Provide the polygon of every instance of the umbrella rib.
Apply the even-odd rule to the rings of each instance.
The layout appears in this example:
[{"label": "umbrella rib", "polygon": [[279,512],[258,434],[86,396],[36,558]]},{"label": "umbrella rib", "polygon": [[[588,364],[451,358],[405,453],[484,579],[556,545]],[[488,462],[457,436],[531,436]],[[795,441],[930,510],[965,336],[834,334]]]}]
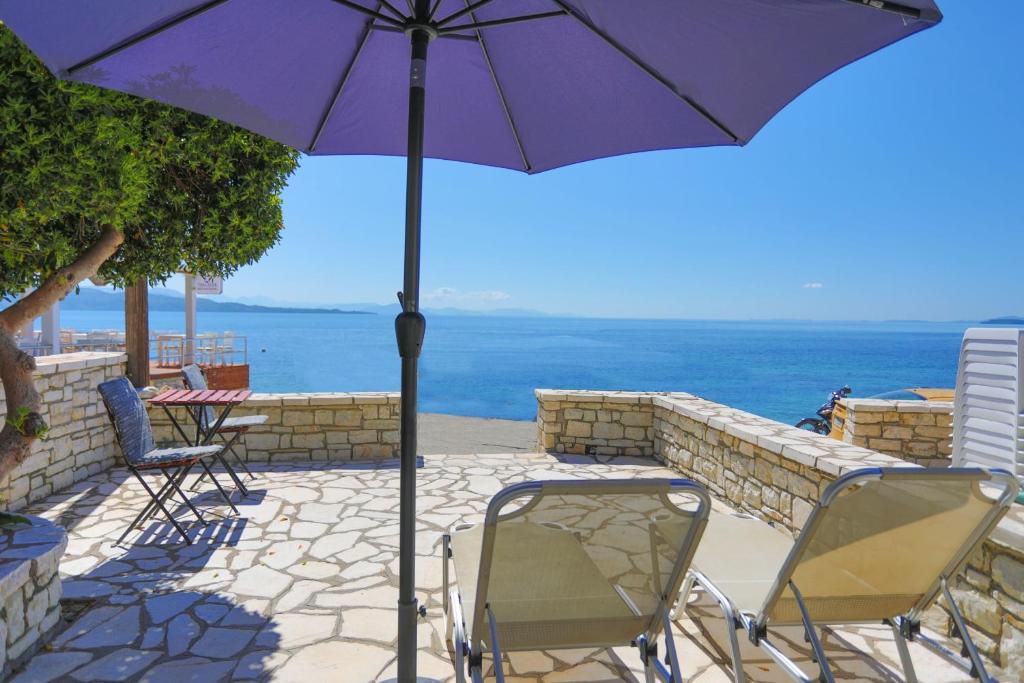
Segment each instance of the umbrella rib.
[{"label": "umbrella rib", "polygon": [[472,3],[466,2],[466,6],[464,9],[456,11],[440,20],[436,23],[436,27],[439,28],[452,21],[468,14],[472,13],[476,10],[494,1],[495,0],[478,0]]},{"label": "umbrella rib", "polygon": [[380,5],[378,3],[378,10],[374,10],[359,4],[350,0],[330,0],[333,2],[375,18],[395,26],[405,26],[404,21],[400,21],[379,11]]},{"label": "umbrella rib", "polygon": [[567,13],[562,10],[548,12],[526,15],[514,16],[479,22],[475,22],[443,28],[439,30],[439,35],[444,36],[460,31],[473,30],[506,25],[528,21],[563,16]]},{"label": "umbrella rib", "polygon": [[[339,81],[336,89],[318,124],[315,134],[308,148],[310,153],[314,152],[328,121],[333,113],[342,93],[367,42],[374,24],[375,19],[370,17],[365,26],[360,41],[352,58]],[[382,4],[378,1],[378,8]]]},{"label": "umbrella rib", "polygon": [[846,2],[878,10],[899,14],[909,18],[918,19],[922,19],[922,14],[921,10],[904,4],[887,0],[843,0]]},{"label": "umbrella rib", "polygon": [[392,12],[399,20],[405,21],[408,18],[400,12],[395,6],[386,0],[380,0],[380,5]]},{"label": "umbrella rib", "polygon": [[[486,64],[493,81],[509,126],[525,169],[528,173],[532,167],[525,152],[525,149],[512,116],[509,106],[495,71],[485,42],[483,36],[479,30],[476,30],[477,39],[481,47]],[[470,16],[475,22],[475,15],[471,12]],[[469,0],[464,0],[469,8]]]},{"label": "umbrella rib", "polygon": [[98,62],[115,55],[147,39],[157,35],[223,4],[229,0],[211,0],[189,11],[179,15],[144,32],[131,37],[103,51],[85,59],[69,67],[65,73],[70,75],[77,71],[90,67]]},{"label": "umbrella rib", "polygon": [[551,0],[570,16],[615,50],[634,64],[663,86],[721,132],[732,139],[734,143],[743,144],[743,141],[722,122],[692,98],[678,90],[674,83],[664,76],[590,21],[581,16],[570,6],[562,0]]}]

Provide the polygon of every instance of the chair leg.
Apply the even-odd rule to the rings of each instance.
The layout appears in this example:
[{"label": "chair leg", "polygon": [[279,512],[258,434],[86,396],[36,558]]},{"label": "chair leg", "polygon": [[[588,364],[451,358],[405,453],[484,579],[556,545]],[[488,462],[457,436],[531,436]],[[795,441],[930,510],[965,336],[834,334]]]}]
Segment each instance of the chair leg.
[{"label": "chair leg", "polygon": [[235,515],[239,514],[237,509],[227,493],[216,478],[211,470],[205,461],[201,460],[199,461],[204,470],[205,474],[209,476],[225,501],[231,508]]},{"label": "chair leg", "polygon": [[[128,531],[135,527],[140,525],[147,520],[156,509],[155,499],[151,499],[128,527]],[[162,494],[170,486],[165,482],[158,492],[158,495]],[[138,478],[141,475],[135,474]]]},{"label": "chair leg", "polygon": [[[142,511],[133,522],[132,526],[140,526],[147,521],[156,515],[159,509],[157,503],[160,502],[165,504],[173,491],[170,482],[164,482],[155,495],[147,504]],[[135,471],[137,477],[141,479],[141,473]]]},{"label": "chair leg", "polygon": [[245,431],[240,431],[235,433],[231,439],[229,440],[224,437],[223,433],[219,433],[221,440],[225,442],[225,450],[229,451],[237,462],[249,477],[251,479],[256,479],[255,475],[250,471],[245,461],[234,449],[236,442],[240,442],[244,436]]},{"label": "chair leg", "polygon": [[488,604],[485,608],[488,621],[489,631],[491,643],[490,643],[493,659],[493,663],[495,678],[495,683],[505,683],[505,679],[502,662],[502,655],[499,643],[496,620],[492,611]]},{"label": "chair leg", "polygon": [[918,683],[913,663],[909,651],[908,643],[896,621],[890,621],[889,624],[892,630],[904,674],[905,683]]},{"label": "chair leg", "polygon": [[172,486],[179,496],[186,504],[203,526],[207,526],[208,523],[190,499],[182,490],[177,480],[178,472],[176,472],[172,475],[166,468],[163,472]]},{"label": "chair leg", "polygon": [[[215,456],[218,461],[224,468],[234,483],[236,488],[244,498],[248,494],[248,490],[235,471],[227,462],[224,456],[224,451],[222,450],[215,455]],[[207,469],[207,473],[212,477],[213,476],[211,471]]]},{"label": "chair leg", "polygon": [[695,582],[695,579],[692,572],[688,572],[681,587],[677,600],[673,605],[669,616],[672,620],[676,620],[680,613],[684,611]]},{"label": "chair leg", "polygon": [[[722,593],[707,578],[692,569],[687,580],[699,584],[708,594],[712,596],[719,605],[723,613],[726,623],[726,629],[730,647],[733,666],[733,677],[734,683],[745,683],[746,679],[742,664],[742,659],[737,632],[742,626],[741,622],[728,598]],[[681,600],[685,600],[685,594],[681,593]]]},{"label": "chair leg", "polygon": [[466,643],[460,602],[457,592],[453,590],[450,598],[451,602],[451,609],[449,622],[452,633],[452,641],[455,653],[455,673],[456,683],[465,683],[466,658]]},{"label": "chair leg", "polygon": [[949,588],[946,578],[942,576],[941,587],[958,633],[972,665],[971,675],[976,677],[983,683],[990,683],[992,680],[987,671],[974,643],[970,636],[964,621]]},{"label": "chair leg", "polygon": [[663,624],[667,662],[670,667],[671,677],[672,683],[682,683],[682,678],[680,665],[674,639],[672,628],[672,621],[668,609],[668,605],[664,606]]},{"label": "chair leg", "polygon": [[[179,533],[187,544],[191,545],[192,543],[182,526],[178,522],[170,513],[164,505],[164,504],[138,471],[133,470],[133,473],[140,482],[155,503]],[[141,515],[131,524],[123,535],[118,539],[117,544],[121,543],[141,516]],[[169,485],[165,483],[165,488]]]},{"label": "chair leg", "polygon": [[825,653],[817,634],[815,627],[803,600],[802,596],[792,579],[789,583],[789,587],[793,594],[800,611],[805,631],[806,639],[810,644],[813,652],[814,658],[820,669],[820,680],[824,683],[834,683],[834,678],[829,666]]}]

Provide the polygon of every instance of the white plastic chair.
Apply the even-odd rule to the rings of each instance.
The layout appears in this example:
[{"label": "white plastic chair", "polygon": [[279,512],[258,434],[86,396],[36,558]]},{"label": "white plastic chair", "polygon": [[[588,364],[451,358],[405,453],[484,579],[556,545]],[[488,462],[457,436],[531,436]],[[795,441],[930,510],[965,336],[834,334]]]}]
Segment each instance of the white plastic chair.
[{"label": "white plastic chair", "polygon": [[965,333],[961,348],[955,395],[953,425],[953,467],[977,466],[1002,468],[1012,473],[1020,480],[1024,480],[1024,408],[1021,391],[1024,380],[1024,328],[970,328]]}]

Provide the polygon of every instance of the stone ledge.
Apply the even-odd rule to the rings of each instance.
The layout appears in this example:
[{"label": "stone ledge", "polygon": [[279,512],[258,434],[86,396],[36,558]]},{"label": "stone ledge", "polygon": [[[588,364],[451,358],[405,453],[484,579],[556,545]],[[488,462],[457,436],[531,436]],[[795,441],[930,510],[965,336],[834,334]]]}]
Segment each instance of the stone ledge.
[{"label": "stone ledge", "polygon": [[534,389],[535,397],[540,401],[565,402],[590,402],[632,404],[651,404],[656,397],[663,396],[689,396],[689,394],[676,394],[668,392],[662,393],[621,391],[577,390]]},{"label": "stone ledge", "polygon": [[127,355],[122,352],[77,352],[62,354],[36,357],[37,374],[50,374],[56,372],[63,372],[91,367],[96,367],[116,365],[126,362]]},{"label": "stone ledge", "polygon": [[320,392],[318,393],[254,393],[240,405],[244,407],[325,406],[360,404],[398,405],[400,401],[400,392]]},{"label": "stone ledge", "polygon": [[737,409],[694,396],[677,394],[668,396],[659,395],[654,398],[654,405],[718,430],[805,466],[819,469],[833,477],[867,466],[889,467],[910,466],[907,462],[895,457],[825,437]]},{"label": "stone ledge", "polygon": [[953,402],[905,400],[892,400],[857,398],[845,398],[842,402],[851,409],[875,412],[935,413],[940,414],[947,414],[953,411]]},{"label": "stone ledge", "polygon": [[45,643],[58,623],[60,613],[61,581],[58,570],[60,559],[67,545],[67,535],[64,529],[42,518],[29,516],[30,526],[18,525],[0,528],[0,680]]}]

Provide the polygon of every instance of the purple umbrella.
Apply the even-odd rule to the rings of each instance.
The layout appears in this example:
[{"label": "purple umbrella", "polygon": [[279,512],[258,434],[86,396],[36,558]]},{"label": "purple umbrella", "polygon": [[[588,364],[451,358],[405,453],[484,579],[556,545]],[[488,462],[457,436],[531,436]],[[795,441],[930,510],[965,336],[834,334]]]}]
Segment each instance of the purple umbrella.
[{"label": "purple umbrella", "polygon": [[[776,112],[813,83],[848,63],[939,22],[942,16],[932,0],[437,0],[104,0],[0,0],[0,16],[59,76],[145,96],[229,121],[313,154],[407,155],[405,274],[396,332],[402,362],[399,638],[399,680],[415,680],[414,514],[417,362],[426,326],[419,309],[420,219],[423,157],[459,160],[534,173],[585,160],[653,149],[745,144]],[[425,67],[430,46],[430,79]]]}]

